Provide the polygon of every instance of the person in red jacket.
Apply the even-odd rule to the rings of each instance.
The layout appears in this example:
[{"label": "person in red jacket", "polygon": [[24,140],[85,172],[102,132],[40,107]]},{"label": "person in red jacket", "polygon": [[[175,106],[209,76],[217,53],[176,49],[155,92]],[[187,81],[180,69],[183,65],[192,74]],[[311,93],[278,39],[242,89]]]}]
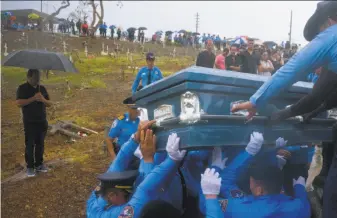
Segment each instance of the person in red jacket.
[{"label": "person in red jacket", "polygon": [[82,27],[82,31],[83,35],[88,36],[88,26],[87,21],[83,21],[85,22],[83,23],[81,29]]}]

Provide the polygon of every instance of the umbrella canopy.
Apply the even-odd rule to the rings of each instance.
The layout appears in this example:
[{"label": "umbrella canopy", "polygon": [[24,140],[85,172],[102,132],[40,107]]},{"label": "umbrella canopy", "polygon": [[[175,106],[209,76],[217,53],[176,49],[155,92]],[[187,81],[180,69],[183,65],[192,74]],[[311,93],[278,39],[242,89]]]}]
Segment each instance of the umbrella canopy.
[{"label": "umbrella canopy", "polygon": [[172,31],[167,31],[166,30],[165,35],[170,35],[174,32]]},{"label": "umbrella canopy", "polygon": [[242,37],[238,37],[234,39],[231,43],[232,44],[237,44],[242,45],[247,43],[246,39]]},{"label": "umbrella canopy", "polygon": [[10,12],[4,12],[3,14],[8,17],[12,16],[12,13]]},{"label": "umbrella canopy", "polygon": [[142,31],[143,30],[147,30],[147,28],[145,27],[139,27],[138,30]]},{"label": "umbrella canopy", "polygon": [[182,29],[183,30],[181,30],[177,33],[186,33],[187,31]]},{"label": "umbrella canopy", "polygon": [[67,72],[77,72],[77,70],[69,59],[69,58],[65,56],[61,53],[51,52],[44,50],[32,50],[28,49],[24,50],[15,51],[11,53],[3,59],[2,64],[3,66],[7,66],[20,67],[28,69],[51,70],[55,70]]},{"label": "umbrella canopy", "polygon": [[115,29],[117,27],[114,25],[110,25],[109,28],[111,29]]},{"label": "umbrella canopy", "polygon": [[39,15],[35,13],[32,13],[28,15],[28,18],[31,19],[36,20],[34,19],[38,19],[41,17]]},{"label": "umbrella canopy", "polygon": [[160,30],[160,31],[155,32],[156,35],[162,35],[163,33],[164,32]]},{"label": "umbrella canopy", "polygon": [[129,32],[136,31],[137,29],[138,28],[131,27],[126,30]]},{"label": "umbrella canopy", "polygon": [[269,48],[271,48],[275,46],[276,45],[278,44],[273,41],[266,41],[262,44],[264,44]]},{"label": "umbrella canopy", "polygon": [[191,35],[195,36],[200,35],[200,33],[195,32]]}]

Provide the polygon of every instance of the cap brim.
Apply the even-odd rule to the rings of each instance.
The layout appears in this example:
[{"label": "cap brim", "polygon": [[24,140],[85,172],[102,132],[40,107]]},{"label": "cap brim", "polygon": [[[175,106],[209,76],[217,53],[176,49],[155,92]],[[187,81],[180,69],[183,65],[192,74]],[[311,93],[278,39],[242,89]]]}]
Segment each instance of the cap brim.
[{"label": "cap brim", "polygon": [[306,24],[304,28],[303,34],[305,39],[308,41],[312,41],[316,36],[319,32],[319,28],[320,24],[324,21],[322,16],[318,13],[315,12],[309,19]]}]

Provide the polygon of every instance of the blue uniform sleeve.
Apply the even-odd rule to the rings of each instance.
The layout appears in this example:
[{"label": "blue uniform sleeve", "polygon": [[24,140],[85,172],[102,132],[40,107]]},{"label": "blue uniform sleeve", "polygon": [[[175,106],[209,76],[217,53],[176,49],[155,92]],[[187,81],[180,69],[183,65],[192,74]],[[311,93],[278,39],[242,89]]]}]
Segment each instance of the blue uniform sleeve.
[{"label": "blue uniform sleeve", "polygon": [[328,64],[328,69],[336,72],[337,66],[336,56],[337,48],[337,37],[336,32],[332,32],[337,30],[337,26],[335,25],[322,32],[306,46],[292,57],[289,61],[274,74],[268,81],[264,83],[250,99],[250,102],[258,108],[263,106],[273,97],[277,95],[282,91],[287,89],[293,84],[297,81],[304,77],[310,72],[325,64]]},{"label": "blue uniform sleeve", "polygon": [[161,185],[163,185],[167,180],[171,180],[174,176],[177,169],[177,163],[168,157],[164,162],[154,168],[152,172],[149,173],[143,181],[137,188],[131,199],[125,208],[128,208],[133,211],[134,217],[139,217],[141,210],[145,204],[147,204],[152,198],[158,196],[152,196],[159,192]]},{"label": "blue uniform sleeve", "polygon": [[122,147],[121,145],[121,149],[118,153],[116,158],[111,164],[107,172],[121,172],[127,170],[127,168],[133,157],[133,155],[139,144],[135,142],[131,137]]},{"label": "blue uniform sleeve", "polygon": [[163,79],[163,77],[162,73],[159,68],[157,68],[158,72],[159,81],[161,79]]},{"label": "blue uniform sleeve", "polygon": [[87,208],[86,215],[87,213],[87,218],[102,218],[117,217],[121,210],[121,207],[119,206],[115,207],[111,210],[105,210],[106,205],[107,206],[106,202],[103,198],[99,197],[96,196],[95,191],[93,191],[88,201],[87,202]]},{"label": "blue uniform sleeve", "polygon": [[133,83],[132,88],[132,94],[134,94],[137,90],[139,83],[141,79],[141,75],[143,68],[138,71],[140,72],[138,72],[136,77]]},{"label": "blue uniform sleeve", "polygon": [[206,151],[189,151],[187,155],[187,158],[192,161],[203,161],[208,159],[212,153],[213,152],[206,150],[208,151],[204,150]]},{"label": "blue uniform sleeve", "polygon": [[221,210],[221,208],[218,199],[206,199],[206,218],[220,218],[224,217],[224,213]]},{"label": "blue uniform sleeve", "polygon": [[141,183],[144,179],[153,169],[155,165],[153,164],[155,163],[145,163],[143,159],[140,161],[139,170],[139,174],[135,183],[136,187]]},{"label": "blue uniform sleeve", "polygon": [[250,162],[253,158],[254,157],[245,151],[244,151],[240,153],[239,153],[227,167],[223,170],[221,174],[220,174],[222,179],[221,183],[221,187],[220,196],[224,198],[229,198],[232,190],[239,190],[238,186],[236,184],[237,179],[239,176],[240,172],[247,167],[248,167]]},{"label": "blue uniform sleeve", "polygon": [[122,122],[118,119],[115,119],[114,122],[113,122],[108,135],[111,138],[117,138],[119,135],[121,131]]}]

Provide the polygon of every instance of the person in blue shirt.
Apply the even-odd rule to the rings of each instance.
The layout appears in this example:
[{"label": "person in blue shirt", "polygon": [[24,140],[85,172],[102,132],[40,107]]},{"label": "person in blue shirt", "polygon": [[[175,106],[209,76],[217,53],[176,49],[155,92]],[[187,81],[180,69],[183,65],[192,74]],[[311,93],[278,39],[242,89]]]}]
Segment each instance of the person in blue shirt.
[{"label": "person in blue shirt", "polygon": [[128,106],[128,112],[120,116],[116,119],[114,121],[111,126],[108,136],[105,141],[106,141],[108,151],[111,156],[112,159],[116,159],[115,158],[121,147],[124,143],[128,141],[132,134],[136,132],[140,121],[139,116],[138,108],[133,102],[131,97],[130,97],[126,99],[125,99],[123,103]]},{"label": "person in blue shirt", "polygon": [[218,199],[218,196],[222,187],[223,176],[222,179],[213,167],[212,169],[207,168],[202,176],[201,183],[202,191],[206,200],[206,218],[244,218],[248,217],[261,218],[267,217],[280,218],[286,217],[297,218],[310,218],[310,206],[305,188],[305,179],[300,176],[297,180],[293,180],[293,184],[295,191],[295,196],[293,197],[280,194],[282,186],[283,179],[282,171],[276,166],[271,166],[262,161],[249,168],[250,184],[250,188],[252,195],[246,196],[242,195],[238,192],[235,192],[233,198],[223,199]]},{"label": "person in blue shirt", "polygon": [[[168,155],[164,162],[154,168],[145,178],[137,188],[133,192],[132,184],[138,175],[132,171],[124,171],[122,176],[121,173],[107,173],[100,176],[101,186],[97,188],[99,194],[98,196],[96,191],[93,191],[87,203],[87,214],[88,218],[95,217],[105,218],[110,217],[138,218],[143,207],[149,202],[156,199],[163,183],[166,181],[170,180],[175,173],[181,160],[185,157],[186,151],[179,151],[179,144],[180,138],[174,133],[169,136],[166,148]],[[141,143],[141,147],[154,150],[155,145],[152,130],[147,130],[145,138]],[[104,206],[98,201],[103,201],[107,201],[108,205]],[[153,163],[153,157],[146,160]],[[130,182],[125,182],[126,179]]]},{"label": "person in blue shirt", "polygon": [[[146,54],[146,58],[147,66],[144,67],[140,69],[133,83],[132,88],[132,94],[133,94],[137,91],[163,78],[162,74],[159,68],[155,66],[154,67],[155,58],[154,54],[150,52]],[[139,85],[139,84],[141,80],[141,85]]]},{"label": "person in blue shirt", "polygon": [[[252,118],[256,113],[257,109],[262,108],[269,101],[283,90],[287,89],[295,82],[305,78],[306,75],[319,67],[325,67],[328,73],[336,75],[337,71],[337,1],[324,1],[318,3],[316,11],[307,22],[304,29],[304,36],[310,43],[298,52],[266,82],[264,83],[250,99],[250,101],[235,105],[230,111],[235,112],[241,110],[248,110],[249,114],[248,119]],[[337,217],[337,210],[336,205],[337,197],[337,191],[336,187],[337,179],[337,156],[335,152],[335,157],[331,166],[325,183],[323,199],[323,217]],[[326,91],[324,87],[320,91]],[[327,94],[323,97],[329,97]],[[321,73],[320,78],[324,75]],[[315,85],[318,83],[319,79]]]}]

